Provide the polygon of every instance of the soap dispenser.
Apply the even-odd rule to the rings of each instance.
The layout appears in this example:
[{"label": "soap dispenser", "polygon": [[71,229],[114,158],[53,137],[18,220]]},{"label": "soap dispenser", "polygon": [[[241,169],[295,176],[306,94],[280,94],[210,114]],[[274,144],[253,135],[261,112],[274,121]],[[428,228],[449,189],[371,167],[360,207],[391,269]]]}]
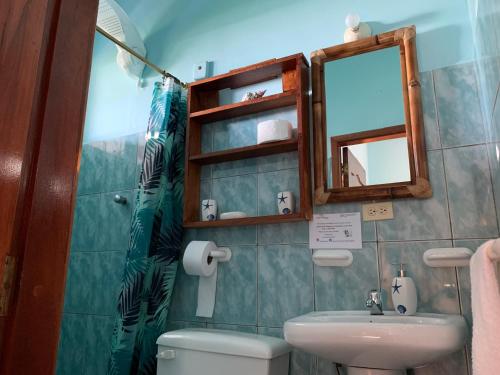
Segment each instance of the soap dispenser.
[{"label": "soap dispenser", "polygon": [[415,315],[417,308],[417,297],[416,288],[413,279],[409,277],[407,277],[404,268],[404,264],[400,264],[400,269],[397,276],[393,278],[392,285],[392,299],[395,310],[398,314],[403,315]]}]

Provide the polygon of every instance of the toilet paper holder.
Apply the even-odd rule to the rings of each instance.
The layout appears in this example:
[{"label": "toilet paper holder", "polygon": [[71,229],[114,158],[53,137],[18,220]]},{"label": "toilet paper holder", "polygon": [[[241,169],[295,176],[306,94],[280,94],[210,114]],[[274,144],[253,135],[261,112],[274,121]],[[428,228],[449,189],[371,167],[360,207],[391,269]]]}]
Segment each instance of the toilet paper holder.
[{"label": "toilet paper holder", "polygon": [[219,262],[226,262],[230,260],[232,255],[230,248],[226,247],[217,247],[217,249],[215,250],[210,251],[208,260],[209,264],[212,260],[212,259],[216,259]]}]

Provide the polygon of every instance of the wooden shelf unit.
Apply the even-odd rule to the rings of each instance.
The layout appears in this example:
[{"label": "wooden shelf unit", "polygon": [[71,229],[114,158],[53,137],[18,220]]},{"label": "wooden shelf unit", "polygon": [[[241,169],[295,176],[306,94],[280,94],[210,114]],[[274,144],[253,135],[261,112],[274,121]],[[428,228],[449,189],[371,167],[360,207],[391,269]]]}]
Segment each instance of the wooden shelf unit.
[{"label": "wooden shelf unit", "polygon": [[[287,222],[292,221],[309,220],[312,215],[311,184],[311,174],[309,156],[309,65],[302,53],[278,59],[273,59],[242,68],[236,69],[224,74],[195,82],[189,85],[188,100],[188,125],[186,137],[186,152],[184,206],[184,226],[188,228],[203,228]],[[300,188],[300,210],[290,215],[273,215],[224,220],[200,221],[200,209],[201,203],[200,190],[201,166],[205,165],[288,152],[297,150]],[[201,130],[204,124],[280,108],[295,105],[297,112],[297,132],[295,139],[205,153],[201,152]],[[252,100],[224,105],[219,105],[219,91],[225,89],[233,89],[271,80],[281,77],[283,92]]]}]

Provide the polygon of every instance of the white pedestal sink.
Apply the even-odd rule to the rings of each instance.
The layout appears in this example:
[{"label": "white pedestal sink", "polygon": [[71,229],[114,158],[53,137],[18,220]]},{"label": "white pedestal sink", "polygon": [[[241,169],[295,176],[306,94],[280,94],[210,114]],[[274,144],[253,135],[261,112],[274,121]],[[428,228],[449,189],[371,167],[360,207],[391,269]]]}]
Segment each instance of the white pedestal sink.
[{"label": "white pedestal sink", "polygon": [[370,315],[368,311],[327,311],[325,312],[314,312],[297,317],[287,321],[284,326],[284,334],[286,341],[297,348],[328,360],[348,366],[348,375],[405,374],[404,370],[425,365],[461,349],[465,343],[466,333],[466,324],[464,318],[459,315],[433,314],[418,314],[414,316],[401,316],[393,312],[384,312],[385,315]]}]

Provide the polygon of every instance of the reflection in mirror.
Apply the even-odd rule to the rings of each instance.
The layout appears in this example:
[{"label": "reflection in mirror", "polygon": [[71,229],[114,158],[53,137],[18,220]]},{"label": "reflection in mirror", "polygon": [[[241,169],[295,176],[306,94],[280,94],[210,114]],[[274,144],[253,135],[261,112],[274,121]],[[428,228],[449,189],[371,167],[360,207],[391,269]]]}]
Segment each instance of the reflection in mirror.
[{"label": "reflection in mirror", "polygon": [[326,136],[328,183],[328,188],[340,188],[394,183],[411,181],[408,144],[405,127],[405,111],[399,45],[344,58],[329,61],[324,64]]},{"label": "reflection in mirror", "polygon": [[[406,137],[399,137],[399,138],[376,141],[367,143],[344,146],[340,147],[340,159],[342,167],[341,176],[338,177],[341,182],[341,187],[351,187],[384,184],[398,182],[406,182],[411,180],[409,169],[408,149]],[[400,157],[394,158],[397,153]]]}]

